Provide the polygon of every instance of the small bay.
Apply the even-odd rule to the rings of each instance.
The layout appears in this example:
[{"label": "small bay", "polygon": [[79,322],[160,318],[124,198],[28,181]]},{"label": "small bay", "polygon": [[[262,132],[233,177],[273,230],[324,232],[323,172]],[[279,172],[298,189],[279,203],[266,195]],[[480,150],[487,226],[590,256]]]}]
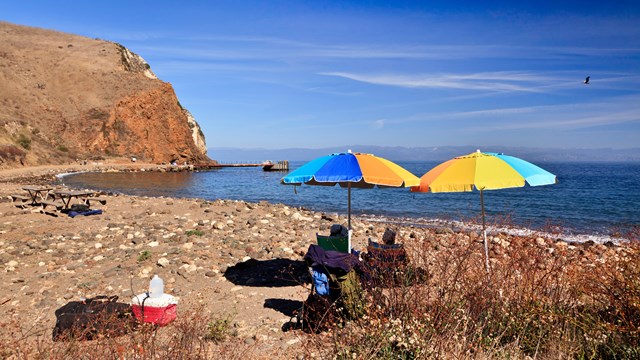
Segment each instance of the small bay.
[{"label": "small bay", "polygon": [[[630,231],[640,225],[640,163],[562,163],[551,162],[536,164],[557,175],[558,183],[554,185],[485,191],[485,204],[488,224],[505,224],[537,230],[561,229],[565,233],[604,236]],[[66,176],[61,180],[65,185],[75,188],[88,188],[131,195],[215,199],[243,200],[253,202],[265,201],[327,212],[347,213],[347,190],[339,187],[305,186],[294,187],[279,184],[286,172],[266,172],[259,168],[234,167],[198,172],[175,172],[79,173]],[[408,222],[413,220],[436,219],[451,221],[479,220],[480,212],[479,192],[461,193],[412,193],[407,189],[352,189],[352,216],[374,216],[398,218]],[[419,177],[439,163],[435,162],[399,162],[397,163]],[[305,162],[291,162],[292,171]]]}]

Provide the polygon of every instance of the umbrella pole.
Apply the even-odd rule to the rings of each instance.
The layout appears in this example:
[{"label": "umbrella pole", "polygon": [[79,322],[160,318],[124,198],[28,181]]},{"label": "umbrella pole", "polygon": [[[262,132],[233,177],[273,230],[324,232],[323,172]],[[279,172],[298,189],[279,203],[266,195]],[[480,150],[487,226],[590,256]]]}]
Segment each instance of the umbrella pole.
[{"label": "umbrella pole", "polygon": [[485,214],[484,204],[483,193],[483,189],[480,189],[481,210],[482,218],[482,226],[484,243],[485,259],[486,271],[488,272],[490,271],[489,266],[489,258],[488,247],[486,231]]},{"label": "umbrella pole", "polygon": [[349,181],[348,186],[348,229],[351,230],[351,184]]},{"label": "umbrella pole", "polygon": [[352,233],[351,222],[351,182],[349,182],[348,185],[348,251],[350,254],[351,250],[351,237]]}]

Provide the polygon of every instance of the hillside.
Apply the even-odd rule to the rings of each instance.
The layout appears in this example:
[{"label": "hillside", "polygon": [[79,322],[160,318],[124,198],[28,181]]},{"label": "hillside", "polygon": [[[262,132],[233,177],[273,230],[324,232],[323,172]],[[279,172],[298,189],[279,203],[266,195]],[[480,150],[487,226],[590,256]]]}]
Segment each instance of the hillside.
[{"label": "hillside", "polygon": [[158,79],[144,60],[120,44],[58,32],[0,22],[0,137],[0,169],[24,165],[58,164],[87,159],[134,156],[143,161],[157,163],[176,161],[191,162],[208,160],[204,136],[198,124],[188,111],[182,107],[171,85]]}]

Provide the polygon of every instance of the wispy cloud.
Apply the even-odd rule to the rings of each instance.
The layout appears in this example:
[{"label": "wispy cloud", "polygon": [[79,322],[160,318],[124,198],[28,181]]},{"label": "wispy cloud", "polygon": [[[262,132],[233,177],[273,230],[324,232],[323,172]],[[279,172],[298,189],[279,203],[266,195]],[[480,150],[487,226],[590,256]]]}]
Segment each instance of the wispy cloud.
[{"label": "wispy cloud", "polygon": [[471,132],[501,131],[533,129],[545,129],[549,130],[560,129],[578,129],[611,125],[623,123],[635,123],[640,122],[640,96],[623,96],[625,97],[610,98],[605,101],[592,103],[580,104],[575,103],[569,104],[484,110],[448,114],[451,118],[458,118],[476,119],[483,122],[481,126],[470,126],[465,129]]},{"label": "wispy cloud", "polygon": [[612,113],[591,115],[584,113],[573,115],[565,113],[560,116],[549,118],[547,117],[542,120],[534,121],[519,119],[514,119],[507,123],[500,122],[499,124],[485,125],[466,128],[467,131],[474,132],[500,131],[534,129],[548,129],[546,130],[561,129],[568,130],[604,126],[622,123],[635,122],[640,122],[640,114],[636,108],[635,110],[629,110],[617,111]]},{"label": "wispy cloud", "polygon": [[341,77],[356,81],[372,84],[411,88],[441,88],[475,90],[506,91],[539,92],[536,86],[549,82],[551,79],[525,72],[484,72],[472,74],[427,74],[405,75],[380,75],[360,74],[341,72],[326,72],[321,75]]},{"label": "wispy cloud", "polygon": [[604,99],[600,102],[586,103],[571,103],[567,104],[498,108],[456,112],[452,111],[430,112],[416,113],[408,116],[385,119],[385,125],[409,123],[430,123],[434,125],[440,123],[449,123],[453,120],[457,121],[456,129],[471,132],[484,132],[535,129],[546,129],[550,130],[567,129],[578,129],[633,122],[640,122],[640,95],[631,95]]},{"label": "wispy cloud", "polygon": [[[113,34],[111,38],[121,41],[142,42],[137,48],[144,48],[162,53],[173,54],[179,57],[193,57],[217,59],[240,58],[270,59],[275,58],[366,59],[452,60],[487,59],[544,59],[551,60],[574,59],[578,57],[627,57],[640,55],[640,48],[632,47],[589,47],[567,46],[524,46],[505,44],[477,44],[471,45],[462,43],[430,44],[409,42],[379,43],[374,42],[364,43],[326,43],[302,41],[279,37],[245,36],[189,35],[144,32],[140,33]],[[163,45],[148,45],[154,43]]]}]

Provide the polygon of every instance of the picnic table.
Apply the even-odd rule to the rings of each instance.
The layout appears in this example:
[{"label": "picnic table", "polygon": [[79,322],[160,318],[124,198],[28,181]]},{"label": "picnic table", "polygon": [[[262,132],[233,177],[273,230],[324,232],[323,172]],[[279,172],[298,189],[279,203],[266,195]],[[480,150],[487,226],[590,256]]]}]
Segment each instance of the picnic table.
[{"label": "picnic table", "polygon": [[49,193],[53,188],[49,187],[28,186],[23,188],[23,190],[27,191],[31,201],[31,205],[37,205],[41,202],[47,200]]},{"label": "picnic table", "polygon": [[63,203],[63,209],[69,209],[72,201],[74,198],[80,203],[88,204],[88,199],[93,196],[94,196],[95,192],[93,191],[54,191],[56,198],[60,198]]}]

